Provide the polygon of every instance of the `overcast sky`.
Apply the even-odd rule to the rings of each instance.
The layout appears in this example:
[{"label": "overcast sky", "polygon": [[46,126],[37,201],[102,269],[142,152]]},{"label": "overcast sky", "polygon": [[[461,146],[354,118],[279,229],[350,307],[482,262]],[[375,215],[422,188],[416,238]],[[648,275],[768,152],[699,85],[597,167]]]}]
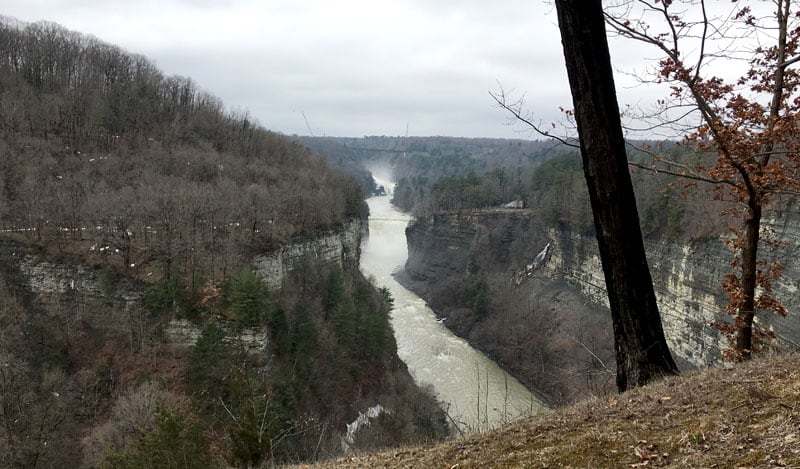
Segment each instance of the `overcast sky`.
[{"label": "overcast sky", "polygon": [[347,0],[3,0],[1,14],[27,22],[49,20],[150,58],[166,75],[190,76],[199,87],[222,99],[229,108],[246,109],[264,127],[287,134],[309,134],[303,113],[315,135],[343,136],[394,135],[430,135],[481,137],[536,138],[519,126],[508,126],[506,115],[492,100],[487,92],[504,89],[526,94],[527,110],[545,123],[559,119],[559,106],[570,107],[571,103],[553,5],[543,0]]}]

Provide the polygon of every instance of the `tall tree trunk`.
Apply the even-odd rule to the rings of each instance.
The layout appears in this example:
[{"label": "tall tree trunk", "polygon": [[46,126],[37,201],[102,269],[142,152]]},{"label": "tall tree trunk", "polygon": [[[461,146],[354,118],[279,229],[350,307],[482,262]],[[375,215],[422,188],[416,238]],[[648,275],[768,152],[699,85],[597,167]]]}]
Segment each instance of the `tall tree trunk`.
[{"label": "tall tree trunk", "polygon": [[555,0],[568,76],[572,93],[585,175],[588,187],[601,259],[607,287],[614,330],[617,371],[617,386],[620,391],[645,384],[656,377],[678,373],[664,336],[643,244],[633,189],[630,177],[606,35],[601,0]]},{"label": "tall tree trunk", "polygon": [[760,234],[760,224],[762,213],[761,205],[756,197],[751,196],[748,204],[749,211],[746,223],[745,243],[742,249],[742,278],[741,283],[743,299],[735,320],[736,334],[736,360],[747,360],[751,358],[752,354],[753,323],[755,315],[755,292],[757,284],[757,253]]},{"label": "tall tree trunk", "polygon": [[[757,285],[757,276],[758,246],[760,239],[760,226],[762,215],[762,203],[761,194],[756,192],[748,185],[749,190],[748,203],[748,217],[746,221],[745,243],[742,249],[742,275],[741,284],[743,299],[735,320],[736,336],[735,354],[737,360],[748,360],[752,357],[753,339],[753,326],[755,314],[755,292]],[[770,130],[774,128],[775,123],[780,115],[782,103],[784,99],[785,76],[786,70],[788,21],[790,16],[791,0],[782,0],[776,3],[777,7],[776,16],[778,20],[778,40],[775,59],[776,67],[769,115],[771,119]],[[759,161],[760,169],[767,166],[774,148],[772,144],[763,149],[762,156]]]}]

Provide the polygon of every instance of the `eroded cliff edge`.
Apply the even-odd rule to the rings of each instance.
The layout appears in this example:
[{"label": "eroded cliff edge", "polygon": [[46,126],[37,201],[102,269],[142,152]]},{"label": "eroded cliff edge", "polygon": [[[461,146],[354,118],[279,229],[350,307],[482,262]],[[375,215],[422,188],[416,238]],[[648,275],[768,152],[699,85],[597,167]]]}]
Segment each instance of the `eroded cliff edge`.
[{"label": "eroded cliff edge", "polygon": [[[601,379],[613,367],[611,329],[602,270],[593,233],[580,233],[566,226],[543,226],[526,210],[491,210],[459,213],[443,213],[417,219],[407,229],[409,250],[405,283],[428,301],[454,331],[497,359],[525,382],[543,385],[554,400],[569,399],[571,393],[592,393],[609,384]],[[709,323],[728,319],[723,313],[728,299],[719,286],[730,269],[731,251],[725,246],[724,238],[719,237],[683,244],[648,238],[645,243],[665,331],[674,355],[685,366],[704,366],[718,363],[726,341]],[[786,318],[765,314],[760,319],[762,325],[775,331],[782,349],[794,349],[800,341],[800,300],[796,295],[800,271],[794,260],[794,254],[800,246],[800,221],[797,217],[785,216],[768,222],[776,238],[785,240],[785,246],[764,249],[764,260],[778,260],[785,266],[784,274],[774,285],[776,295],[790,311]],[[531,270],[535,258],[549,244],[545,263]],[[538,360],[526,359],[512,349],[527,349],[527,355],[538,354]],[[569,360],[583,361],[585,366],[566,368]],[[571,391],[564,381],[583,389]],[[513,339],[524,331],[531,337]],[[480,315],[468,310],[483,309]],[[482,294],[492,296],[484,300]]]},{"label": "eroded cliff edge", "polygon": [[[93,327],[126,332],[134,326],[130,323],[135,315],[137,323],[145,316],[141,303],[143,292],[147,285],[133,276],[124,275],[102,264],[89,264],[75,257],[56,257],[33,245],[23,243],[7,238],[0,238],[0,259],[3,265],[3,276],[18,293],[32,303],[58,314],[69,314]],[[361,235],[367,228],[364,220],[352,219],[337,229],[311,237],[298,239],[270,253],[255,256],[251,263],[254,269],[272,291],[282,288],[292,273],[305,268],[321,269],[334,267],[356,269],[359,263]],[[201,328],[189,321],[172,319],[166,327],[167,334],[178,342],[190,344],[199,336]]]}]

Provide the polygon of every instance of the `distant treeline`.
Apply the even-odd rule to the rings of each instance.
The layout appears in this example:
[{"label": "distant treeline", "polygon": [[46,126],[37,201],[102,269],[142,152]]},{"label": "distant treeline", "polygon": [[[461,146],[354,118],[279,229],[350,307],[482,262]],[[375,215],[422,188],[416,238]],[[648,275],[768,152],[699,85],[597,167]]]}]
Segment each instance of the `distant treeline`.
[{"label": "distant treeline", "polygon": [[[543,152],[521,162],[517,167],[501,164],[497,161],[509,161],[508,157],[487,159],[485,155],[450,155],[435,157],[414,157],[405,159],[403,174],[396,187],[393,202],[403,209],[421,216],[438,212],[498,208],[507,204],[511,207],[523,207],[537,214],[540,221],[548,226],[566,228],[585,233],[593,232],[593,223],[580,155],[575,151],[560,146],[555,151]],[[715,201],[712,194],[668,174],[631,166],[642,228],[644,236],[675,240],[685,240],[719,235],[725,228],[725,222],[717,215],[725,206],[725,201]],[[632,160],[649,167],[651,161],[635,146],[644,146],[647,142],[636,142],[629,153]],[[666,150],[672,153],[690,151],[680,147],[668,146]],[[709,217],[716,222],[709,223]]]},{"label": "distant treeline", "polygon": [[358,138],[326,137],[295,137],[301,142],[320,154],[330,163],[365,181],[364,186],[368,192],[374,189],[373,183],[363,168],[376,168],[390,174],[398,184],[393,202],[407,210],[418,211],[443,209],[447,210],[494,205],[525,198],[529,188],[529,182],[533,169],[543,161],[563,153],[566,147],[556,142],[537,140],[447,137],[409,137],[370,136]]}]

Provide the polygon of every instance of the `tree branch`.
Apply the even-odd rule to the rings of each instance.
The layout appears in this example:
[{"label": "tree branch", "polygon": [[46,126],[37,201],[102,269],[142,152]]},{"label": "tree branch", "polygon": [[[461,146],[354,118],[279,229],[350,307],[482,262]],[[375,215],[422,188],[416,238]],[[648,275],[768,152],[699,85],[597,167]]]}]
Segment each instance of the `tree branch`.
[{"label": "tree branch", "polygon": [[[658,168],[654,166],[648,166],[640,163],[629,161],[627,165],[644,170],[651,171],[655,173],[660,173],[685,179],[688,179],[711,184],[726,184],[734,186],[736,185],[732,181],[710,178],[698,174],[693,172],[689,173],[689,172],[684,173],[662,168]],[[676,166],[682,169],[687,167],[678,163],[662,160],[661,161],[671,166]]]},{"label": "tree branch", "polygon": [[609,368],[599,356],[598,356],[582,342],[570,335],[567,335],[571,340],[578,344],[588,352],[592,357],[596,359],[603,369],[610,373],[614,373],[614,371]]},{"label": "tree branch", "polygon": [[693,83],[700,79],[700,71],[701,67],[706,55],[705,53],[707,34],[709,25],[706,8],[705,1],[701,0],[700,4],[701,6],[703,18],[702,25],[703,23],[703,31],[701,37],[700,49],[699,56],[697,62],[694,76],[692,79]]},{"label": "tree branch", "polygon": [[512,104],[508,104],[505,93],[502,89],[497,95],[489,90],[489,94],[499,106],[509,112],[513,117],[526,125],[539,134],[547,138],[553,139],[567,146],[574,148],[579,148],[580,146],[572,141],[570,141],[565,138],[553,135],[547,131],[542,129],[521,114],[521,103],[519,102]]}]

